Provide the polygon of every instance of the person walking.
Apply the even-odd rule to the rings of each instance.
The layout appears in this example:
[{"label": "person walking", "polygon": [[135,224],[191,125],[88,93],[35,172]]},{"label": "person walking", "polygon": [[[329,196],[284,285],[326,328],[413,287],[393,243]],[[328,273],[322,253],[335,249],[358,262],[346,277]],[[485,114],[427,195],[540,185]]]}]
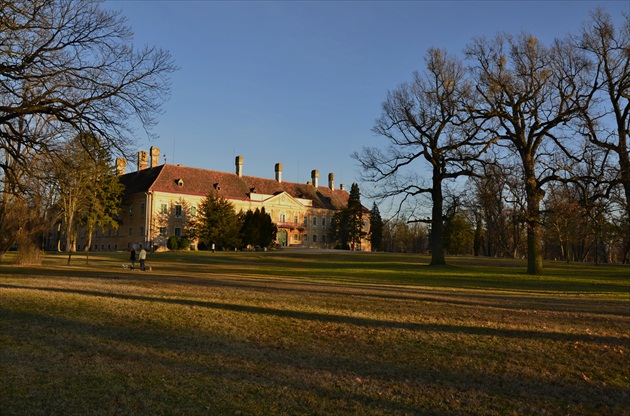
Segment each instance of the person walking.
[{"label": "person walking", "polygon": [[140,268],[141,271],[145,271],[145,262],[147,253],[146,252],[144,248],[143,246],[139,254]]},{"label": "person walking", "polygon": [[131,263],[130,270],[134,270],[136,258],[136,252],[134,248],[132,247],[130,251],[130,261]]}]

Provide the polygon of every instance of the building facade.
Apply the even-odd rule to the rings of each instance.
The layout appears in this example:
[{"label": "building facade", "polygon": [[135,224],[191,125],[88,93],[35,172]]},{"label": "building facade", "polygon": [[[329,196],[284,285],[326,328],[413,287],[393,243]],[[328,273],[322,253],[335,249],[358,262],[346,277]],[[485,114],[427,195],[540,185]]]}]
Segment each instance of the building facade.
[{"label": "building facade", "polygon": [[[158,164],[159,149],[151,147],[150,154],[142,150],[138,155],[138,170],[126,174],[126,162],[123,158],[116,161],[120,180],[125,187],[118,219],[119,229],[98,230],[93,237],[91,251],[107,251],[128,250],[133,246],[156,250],[166,249],[167,239],[172,236],[181,237],[186,235],[187,224],[197,216],[197,208],[209,194],[231,201],[237,212],[264,208],[278,229],[276,243],[280,246],[319,248],[333,248],[334,244],[330,241],[329,230],[335,213],[347,206],[349,195],[342,184],[337,190],[334,181],[334,175],[329,173],[327,186],[320,186],[318,170],[311,171],[311,180],[306,185],[282,181],[282,166],[279,162],[274,168],[275,179],[267,179],[243,175],[244,158],[239,155],[235,161],[235,172],[231,173],[186,167],[180,165]],[[86,241],[85,236],[80,234],[77,243],[77,251],[85,249]],[[364,221],[365,232],[369,231],[369,212],[365,208]],[[357,249],[369,250],[369,240],[365,238]],[[197,249],[196,241],[191,241],[191,249]]]}]

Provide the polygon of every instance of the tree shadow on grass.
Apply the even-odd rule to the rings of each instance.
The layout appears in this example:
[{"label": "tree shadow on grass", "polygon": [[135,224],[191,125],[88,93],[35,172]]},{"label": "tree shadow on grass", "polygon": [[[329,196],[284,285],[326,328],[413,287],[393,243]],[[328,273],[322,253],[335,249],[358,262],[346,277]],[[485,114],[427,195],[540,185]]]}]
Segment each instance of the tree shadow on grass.
[{"label": "tree shadow on grass", "polygon": [[[143,363],[148,371],[155,372],[177,384],[195,389],[194,395],[208,389],[208,382],[221,383],[233,397],[231,402],[224,405],[223,411],[241,412],[244,405],[234,393],[258,394],[260,400],[278,400],[287,389],[299,397],[317,397],[322,403],[301,404],[298,413],[287,404],[284,414],[326,414],[325,405],[345,406],[337,409],[339,414],[355,414],[357,403],[377,414],[415,414],[419,412],[433,414],[472,413],[484,412],[499,413],[511,408],[517,413],[534,414],[547,406],[555,412],[567,413],[568,406],[573,406],[575,413],[606,409],[620,415],[629,409],[623,405],[628,393],[618,387],[592,384],[579,380],[573,382],[519,375],[495,373],[485,369],[436,367],[432,364],[399,362],[393,367],[388,363],[368,361],[359,356],[349,357],[332,350],[309,352],[287,349],[278,350],[264,344],[248,343],[241,339],[206,333],[202,336],[181,331],[166,334],[158,328],[128,328],[87,322],[43,314],[2,309],[4,337],[31,343],[31,349],[55,355],[61,347],[65,353],[81,357],[78,361],[98,356],[100,361],[111,361],[121,367]],[[206,302],[193,302],[194,306],[295,317],[293,313],[262,308],[242,308]],[[168,402],[179,406],[191,405],[176,395],[181,391],[171,389],[157,393],[141,385],[141,395],[166,395]],[[113,296],[118,298],[183,304],[188,306],[191,302],[147,297]],[[369,326],[375,321],[337,317],[330,321]],[[75,378],[84,369],[71,367],[66,374],[49,374],[58,377]],[[481,407],[466,408],[466,401],[482,400]],[[322,319],[321,314],[298,314],[303,319]],[[25,365],[36,366],[41,365],[22,357]],[[114,382],[103,375],[103,388]],[[452,402],[439,402],[447,396]],[[100,296],[108,296],[99,292],[88,292]],[[70,395],[66,400],[81,400]],[[50,408],[50,414],[61,410]],[[24,340],[24,331],[28,331],[28,338]]]},{"label": "tree shadow on grass", "polygon": [[0,284],[0,288],[42,291],[129,300],[181,305],[252,314],[259,314],[285,318],[355,325],[370,328],[389,328],[415,331],[436,332],[505,338],[550,340],[555,341],[586,342],[605,344],[618,344],[626,347],[630,347],[630,337],[616,337],[558,332],[506,329],[477,326],[414,323],[372,319],[349,316],[309,312],[216,302],[155,297],[114,293],[86,290],[58,288],[25,286],[5,284]]},{"label": "tree shadow on grass", "polygon": [[[182,276],[155,272],[95,270],[68,268],[56,268],[36,269],[15,267],[10,269],[10,275],[35,279],[42,278],[52,278],[66,281],[70,278],[80,280],[93,279],[145,284],[149,283],[157,286],[174,285],[183,287],[191,286],[253,290],[269,293],[321,294],[346,295],[352,291],[353,295],[368,298],[401,301],[417,301],[466,306],[476,306],[512,310],[530,310],[575,313],[586,313],[596,316],[629,316],[630,311],[625,300],[610,300],[566,297],[547,292],[530,291],[475,287],[469,278],[470,289],[460,284],[454,291],[446,282],[435,278],[435,286],[413,285],[400,285],[395,283],[364,281],[366,282],[313,279],[306,277],[261,275],[248,270],[212,275],[195,276],[190,274]],[[615,287],[615,291],[606,293],[617,293],[622,287]],[[576,292],[575,296],[580,296],[583,292]]]}]

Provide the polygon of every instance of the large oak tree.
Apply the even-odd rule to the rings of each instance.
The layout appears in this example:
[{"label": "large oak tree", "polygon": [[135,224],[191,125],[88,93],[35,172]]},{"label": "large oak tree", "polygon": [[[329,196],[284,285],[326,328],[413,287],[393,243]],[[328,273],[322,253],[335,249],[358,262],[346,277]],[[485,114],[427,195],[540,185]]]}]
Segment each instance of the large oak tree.
[{"label": "large oak tree", "polygon": [[[429,49],[425,59],[426,67],[423,72],[414,72],[412,82],[402,84],[388,95],[382,106],[382,114],[375,124],[373,131],[387,140],[389,145],[384,149],[379,147],[365,147],[361,153],[356,153],[352,156],[359,161],[364,173],[364,180],[381,184],[374,196],[384,198],[399,197],[399,213],[407,203],[415,204],[417,196],[428,195],[431,200],[431,216],[428,221],[431,225],[431,265],[446,265],[445,255],[443,215],[444,185],[446,181],[473,174],[472,165],[486,148],[487,143],[471,123],[467,110],[474,98],[474,89],[467,79],[467,72],[460,60],[440,49]],[[421,172],[428,167],[430,182],[425,184],[421,177]],[[410,221],[426,221],[417,216]]]},{"label": "large oak tree", "polygon": [[[613,186],[621,185],[625,199],[621,204],[625,213],[626,235],[630,236],[630,150],[628,146],[630,126],[630,15],[626,15],[620,26],[616,28],[609,14],[597,8],[591,15],[591,19],[583,26],[581,36],[575,38],[575,45],[587,52],[595,64],[592,81],[598,92],[595,102],[583,111],[582,132],[590,139],[591,143],[614,156],[603,160],[611,161],[616,159],[617,163],[612,162],[607,167],[611,169],[610,182]],[[630,263],[630,237],[626,237],[624,260]]]},{"label": "large oak tree", "polygon": [[556,40],[550,48],[545,46],[530,34],[522,33],[517,36],[501,34],[492,39],[475,38],[466,49],[466,55],[471,61],[473,78],[481,101],[474,109],[475,116],[486,122],[484,130],[496,138],[517,161],[525,188],[528,263],[527,270],[529,274],[540,274],[542,270],[542,221],[540,205],[544,195],[546,183],[571,176],[559,162],[558,154],[573,158],[570,141],[565,140],[568,136],[573,137],[564,126],[576,120],[588,105],[593,92],[587,81],[590,67],[587,59],[565,41]]}]

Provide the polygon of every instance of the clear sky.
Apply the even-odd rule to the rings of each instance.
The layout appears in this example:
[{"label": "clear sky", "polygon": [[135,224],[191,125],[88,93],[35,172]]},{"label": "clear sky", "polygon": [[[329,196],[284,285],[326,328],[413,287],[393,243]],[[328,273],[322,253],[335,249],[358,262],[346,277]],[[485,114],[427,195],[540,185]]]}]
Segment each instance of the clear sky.
[{"label": "clear sky", "polygon": [[134,31],[136,45],[155,45],[170,51],[180,69],[172,77],[172,96],[163,108],[165,112],[155,130],[160,138],[151,142],[142,136],[137,147],[147,150],[152,145],[159,147],[169,163],[229,172],[234,172],[234,156],[244,156],[244,175],[274,178],[274,164],[283,163],[283,181],[307,182],[312,169],[319,169],[321,182],[326,183],[328,172],[335,172],[336,184],[357,182],[359,168],[350,155],[364,146],[384,146],[385,140],[373,134],[371,130],[387,92],[411,78],[412,71],[422,69],[424,53],[431,47],[445,48],[451,53],[460,53],[473,36],[493,36],[499,31],[514,33],[528,31],[547,44],[554,38],[578,31],[590,12],[599,5],[609,12],[618,23],[624,13],[630,13],[630,1],[233,1],[122,1],[108,0],[104,6],[122,11]]}]

